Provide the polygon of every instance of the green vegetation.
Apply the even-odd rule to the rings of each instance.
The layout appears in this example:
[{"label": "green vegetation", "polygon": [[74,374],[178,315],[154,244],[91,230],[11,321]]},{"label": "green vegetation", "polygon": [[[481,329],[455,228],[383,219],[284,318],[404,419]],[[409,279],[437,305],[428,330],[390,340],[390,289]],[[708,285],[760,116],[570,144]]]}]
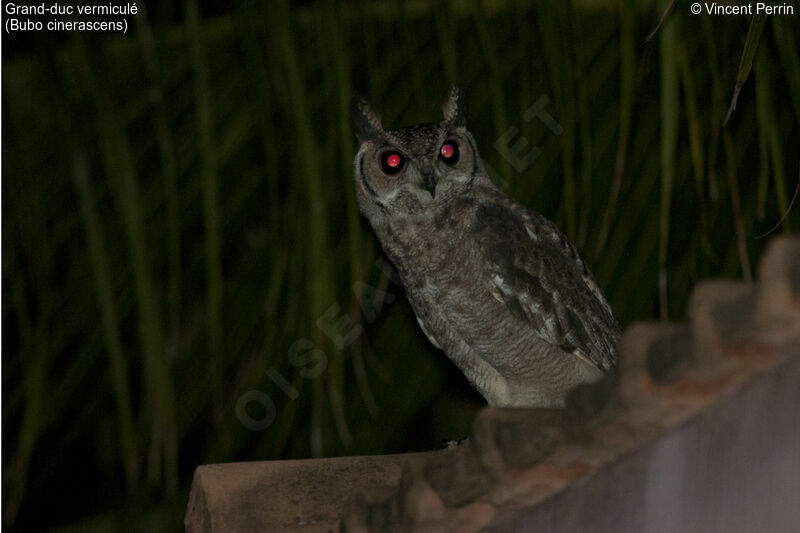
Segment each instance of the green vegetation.
[{"label": "green vegetation", "polygon": [[[422,335],[403,295],[381,267],[382,252],[355,204],[351,165],[355,145],[347,112],[353,94],[364,94],[389,127],[436,119],[452,81],[468,88],[470,126],[496,179],[510,195],[556,221],[581,249],[624,326],[636,320],[682,319],[692,285],[708,277],[752,278],[768,237],[799,228],[798,206],[788,210],[799,178],[800,80],[798,1],[793,16],[752,17],[692,15],[684,3],[676,3],[650,38],[667,4],[641,1],[319,1],[293,9],[285,2],[239,1],[231,12],[204,11],[189,0],[154,4],[152,13],[139,13],[128,35],[34,34],[34,45],[3,60],[3,524],[19,531],[70,523],[77,530],[178,530],[193,470],[200,463],[419,450],[468,433],[472,415],[482,402],[451,364]],[[275,403],[274,421],[262,431],[248,430],[237,415],[238,399],[255,389]],[[324,372],[313,373],[304,348],[311,345],[325,354]],[[369,305],[375,289],[395,296],[382,307]],[[528,166],[502,154],[523,156],[535,147],[541,152]],[[527,112],[538,102],[558,126]],[[334,326],[346,339],[325,333],[344,316],[352,320]],[[264,414],[252,401],[246,413],[255,420]]]}]

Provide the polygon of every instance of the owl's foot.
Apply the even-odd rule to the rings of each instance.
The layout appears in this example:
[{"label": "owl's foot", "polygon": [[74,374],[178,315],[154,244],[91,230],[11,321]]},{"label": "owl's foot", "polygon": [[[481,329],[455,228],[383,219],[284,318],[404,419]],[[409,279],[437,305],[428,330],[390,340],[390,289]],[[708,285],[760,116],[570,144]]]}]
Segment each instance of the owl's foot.
[{"label": "owl's foot", "polygon": [[470,445],[470,436],[463,436],[457,439],[449,440],[443,440],[441,444],[441,448],[445,449],[449,449],[461,447],[465,447]]}]

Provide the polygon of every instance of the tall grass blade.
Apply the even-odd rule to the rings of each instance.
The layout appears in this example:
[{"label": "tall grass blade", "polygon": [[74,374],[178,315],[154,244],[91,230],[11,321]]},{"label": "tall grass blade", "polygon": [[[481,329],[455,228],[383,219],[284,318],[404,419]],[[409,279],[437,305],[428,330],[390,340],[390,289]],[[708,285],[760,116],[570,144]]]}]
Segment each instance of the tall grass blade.
[{"label": "tall grass blade", "polygon": [[705,188],[703,142],[704,137],[702,129],[701,117],[697,105],[697,94],[694,77],[690,63],[687,47],[684,41],[681,41],[677,50],[680,73],[681,84],[683,88],[684,100],[686,107],[686,115],[688,122],[688,138],[695,186],[698,196],[702,200],[703,192]]},{"label": "tall grass blade", "polygon": [[30,309],[23,291],[23,285],[20,283],[13,285],[12,292],[20,323],[21,343],[21,352],[26,362],[23,372],[22,384],[24,403],[20,426],[17,433],[13,459],[4,466],[4,490],[11,494],[4,498],[3,507],[3,521],[7,526],[14,524],[26,494],[28,483],[30,464],[34,448],[44,429],[44,393],[49,382],[46,378],[47,362],[47,353],[42,344],[43,332],[30,322]]},{"label": "tall grass blade", "polygon": [[[223,286],[221,256],[221,218],[219,202],[218,166],[216,148],[214,119],[211,90],[207,69],[208,62],[201,33],[197,2],[193,0],[188,0],[184,5],[187,14],[186,21],[187,42],[189,46],[194,82],[195,109],[200,148],[204,213],[207,315],[209,342],[209,364],[208,368],[211,390],[214,420],[218,427],[222,425],[223,417],[225,370],[222,348],[222,322]],[[224,440],[226,436],[219,435]]]},{"label": "tall grass blade", "polygon": [[727,128],[723,133],[723,143],[727,160],[726,164],[727,168],[728,184],[730,189],[731,201],[736,239],[737,250],[744,279],[749,282],[752,281],[752,275],[747,247],[747,242],[744,227],[744,219],[742,211],[738,180],[737,175],[736,152],[733,141],[731,132]]},{"label": "tall grass blade", "polygon": [[[171,345],[174,351],[180,344],[182,283],[183,281],[181,259],[181,225],[177,163],[175,155],[175,141],[167,117],[165,99],[166,92],[164,71],[159,59],[145,4],[139,6],[140,16],[137,22],[137,36],[154,94],[154,126],[158,149],[162,164],[162,175],[166,210],[165,214],[167,262],[168,266],[168,284],[167,299],[169,322],[172,338]],[[177,358],[179,354],[171,353],[171,358]]]},{"label": "tall grass blade", "polygon": [[675,0],[670,0],[669,4],[664,8],[661,16],[656,26],[648,35],[645,40],[645,43],[649,42],[655,35],[661,27],[665,21],[667,17],[671,11],[675,3]]},{"label": "tall grass blade", "polygon": [[635,23],[634,0],[617,0],[617,14],[619,21],[620,66],[619,75],[620,90],[618,140],[614,168],[614,172],[606,205],[595,246],[595,255],[599,256],[605,246],[613,218],[616,214],[616,209],[622,183],[626,162],[633,106],[633,96],[635,73]]},{"label": "tall grass blade", "polygon": [[690,62],[689,51],[685,41],[681,40],[677,50],[681,82],[683,88],[686,111],[686,116],[688,123],[688,132],[689,148],[692,165],[696,195],[699,206],[699,238],[702,249],[709,257],[713,255],[708,232],[707,209],[704,191],[705,187],[704,137],[702,119],[697,103],[698,99],[694,76]]},{"label": "tall grass blade", "polygon": [[659,287],[659,312],[662,320],[668,320],[669,310],[667,298],[668,290],[667,256],[669,240],[671,205],[677,144],[679,108],[679,86],[677,62],[677,19],[673,19],[660,33],[660,109],[661,137],[660,154],[661,186],[658,263],[659,267],[658,283]]},{"label": "tall grass blade", "polygon": [[769,147],[771,140],[771,133],[773,118],[771,102],[772,95],[771,84],[770,60],[768,54],[762,53],[757,54],[755,62],[755,76],[756,114],[758,130],[759,152],[759,170],[757,203],[756,213],[759,220],[763,219],[765,215],[770,169],[770,158]]},{"label": "tall grass blade", "polygon": [[740,62],[737,75],[736,84],[730,106],[726,115],[723,125],[727,125],[736,106],[740,92],[749,75],[758,46],[760,38],[767,16],[765,13],[760,13],[753,16],[748,32]]},{"label": "tall grass blade", "polygon": [[716,201],[719,196],[719,189],[717,165],[724,112],[725,114],[722,75],[720,69],[720,54],[717,48],[715,29],[711,17],[702,17],[701,22],[703,27],[704,41],[707,45],[706,50],[707,59],[706,63],[711,75],[711,119],[708,123],[711,135],[708,151],[708,169],[706,173],[708,185],[708,193],[711,200]]},{"label": "tall grass blade", "polygon": [[[343,23],[338,16],[334,0],[324,0],[318,21],[324,52],[327,56],[335,81],[332,88],[327,94],[335,94],[335,116],[331,117],[332,131],[330,138],[339,138],[336,160],[344,185],[345,203],[349,243],[347,261],[350,266],[350,286],[364,278],[364,258],[361,252],[361,244],[364,240],[360,224],[361,218],[349,180],[352,169],[352,160],[354,153],[354,135],[350,126],[350,104],[352,97],[350,82],[351,72],[349,60],[343,41]],[[329,373],[329,394],[336,428],[341,442],[347,447],[352,446],[352,437],[347,422],[344,410],[345,378],[344,379],[343,357],[335,357]],[[350,316],[361,317],[355,295],[349,290],[350,304]]]},{"label": "tall grass blade", "polygon": [[451,8],[450,2],[444,2],[439,9],[433,9],[433,15],[436,25],[437,38],[439,45],[441,60],[447,80],[451,84],[464,82],[459,79],[457,55],[458,51],[455,41],[456,37],[456,30],[454,26],[453,20],[455,16]]},{"label": "tall grass blade", "polygon": [[[497,39],[493,37],[483,15],[482,4],[480,0],[476,0],[476,5],[473,16],[473,21],[483,56],[488,66],[492,113],[495,134],[498,139],[508,130],[505,97],[502,84],[503,79],[495,49],[497,45]],[[502,176],[511,176],[513,171],[510,162],[505,158],[501,158],[499,171]]]},{"label": "tall grass blade", "polygon": [[[378,72],[378,55],[376,41],[374,19],[367,17],[363,17],[361,25],[361,29],[363,33],[364,42],[363,51],[363,61],[366,66],[367,78],[369,86],[369,95],[371,100],[375,98],[380,84],[380,80]],[[359,11],[363,13],[367,12],[367,6],[375,4],[366,0],[358,0]]]},{"label": "tall grass blade", "polygon": [[554,2],[549,2],[537,7],[537,16],[540,40],[544,54],[550,81],[555,97],[556,107],[559,113],[558,120],[564,129],[559,139],[562,148],[561,152],[565,230],[570,239],[575,239],[577,232],[577,207],[574,160],[575,142],[575,101],[571,76],[573,61],[568,41],[561,38],[560,28],[568,26],[567,6]]},{"label": "tall grass blade", "polygon": [[793,207],[797,199],[800,194],[800,167],[798,170],[798,178],[796,187],[791,200],[786,210],[783,214],[780,220],[768,231],[762,234],[755,237],[757,239],[761,239],[767,236],[773,232],[785,222]]},{"label": "tall grass blade", "polygon": [[[789,88],[789,94],[794,96],[791,101],[797,123],[800,124],[800,59],[798,55],[798,44],[796,40],[798,26],[791,16],[773,16],[771,19],[774,32],[774,41],[777,47]],[[800,9],[798,2],[794,2],[795,8]]]},{"label": "tall grass blade", "polygon": [[97,129],[100,149],[106,175],[110,182],[116,207],[121,216],[131,257],[138,312],[138,325],[145,370],[144,381],[147,420],[151,425],[148,478],[151,483],[161,485],[170,493],[177,491],[177,438],[175,422],[175,402],[171,372],[165,356],[158,301],[150,269],[151,261],[146,237],[138,182],[131,147],[109,96],[98,80],[90,61],[87,47],[81,38],[75,38],[77,56],[70,76],[77,71],[93,96],[97,111]]},{"label": "tall grass blade", "polygon": [[[295,42],[291,32],[295,22],[290,18],[287,2],[283,1],[271,6],[271,17],[275,24],[270,36],[280,53],[287,87],[296,149],[293,153],[297,159],[304,189],[302,196],[306,202],[307,233],[305,237],[305,257],[307,266],[303,271],[307,277],[308,305],[307,314],[309,326],[314,326],[325,311],[336,299],[332,291],[333,281],[328,260],[332,256],[327,233],[328,224],[325,203],[326,194],[321,184],[321,173],[319,159],[308,156],[317,152],[318,143],[315,138],[310,118],[310,101],[308,97]],[[312,455],[321,456],[324,451],[323,432],[324,388],[322,379],[315,379],[313,383],[314,389],[310,417],[310,441]],[[316,347],[331,346],[319,328],[315,327],[313,336]],[[340,365],[341,352],[328,353],[334,360],[328,362],[333,365]]]},{"label": "tall grass blade", "polygon": [[[785,177],[784,158],[782,143],[782,138],[775,122],[770,123],[769,136],[769,140],[771,160],[775,185],[775,196],[779,212],[785,214],[789,212],[790,208],[787,202]],[[791,232],[791,225],[788,217],[782,216],[782,223],[786,233]]]},{"label": "tall grass blade", "polygon": [[571,13],[571,26],[576,29],[572,34],[571,48],[574,50],[571,75],[577,101],[581,155],[581,169],[580,206],[579,210],[580,216],[576,213],[577,232],[575,244],[582,250],[585,246],[592,214],[592,188],[593,178],[591,109],[590,109],[588,92],[590,88],[587,79],[589,75],[585,72],[589,65],[584,39],[584,32],[580,25],[580,18]]},{"label": "tall grass blade", "polygon": [[115,399],[120,452],[128,489],[133,489],[138,480],[139,454],[137,448],[137,437],[134,429],[132,404],[127,365],[127,357],[120,338],[120,322],[113,295],[112,275],[104,242],[102,225],[95,209],[94,195],[90,184],[87,158],[84,153],[76,151],[73,155],[73,176],[92,264],[95,289],[108,355],[110,376]]}]

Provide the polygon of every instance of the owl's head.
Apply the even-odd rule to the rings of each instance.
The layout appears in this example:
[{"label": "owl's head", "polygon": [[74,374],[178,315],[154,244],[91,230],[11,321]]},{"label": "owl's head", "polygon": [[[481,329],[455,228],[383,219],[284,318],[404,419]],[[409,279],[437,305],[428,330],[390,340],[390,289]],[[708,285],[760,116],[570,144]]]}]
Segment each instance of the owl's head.
[{"label": "owl's head", "polygon": [[384,130],[378,117],[363,100],[355,104],[352,111],[355,132],[360,144],[354,163],[355,186],[361,210],[374,227],[391,218],[418,214],[444,206],[476,185],[489,183],[473,137],[466,129],[466,104],[464,92],[454,86],[443,108],[444,119],[438,123],[426,123],[390,131]]}]

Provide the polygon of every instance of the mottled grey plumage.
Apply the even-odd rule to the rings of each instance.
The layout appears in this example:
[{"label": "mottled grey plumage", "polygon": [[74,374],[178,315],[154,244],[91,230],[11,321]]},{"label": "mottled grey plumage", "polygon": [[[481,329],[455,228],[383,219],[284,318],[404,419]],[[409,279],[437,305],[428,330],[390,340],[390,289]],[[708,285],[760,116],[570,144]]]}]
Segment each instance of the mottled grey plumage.
[{"label": "mottled grey plumage", "polygon": [[[377,115],[362,101],[354,106],[353,119],[360,145],[353,165],[358,203],[398,271],[421,328],[433,344],[444,350],[491,406],[563,406],[567,392],[576,385],[596,381],[615,366],[619,328],[612,311],[574,247],[552,222],[509,198],[489,181],[473,138],[466,128],[464,95],[455,87],[444,107],[444,120],[437,124],[425,124],[385,132]],[[456,157],[445,158],[455,145]]]}]

